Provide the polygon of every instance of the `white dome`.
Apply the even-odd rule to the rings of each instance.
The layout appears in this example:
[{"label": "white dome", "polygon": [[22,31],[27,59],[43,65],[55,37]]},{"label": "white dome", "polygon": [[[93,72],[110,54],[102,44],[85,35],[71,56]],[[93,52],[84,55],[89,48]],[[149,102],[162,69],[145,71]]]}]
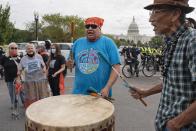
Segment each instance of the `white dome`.
[{"label": "white dome", "polygon": [[135,18],[133,16],[133,21],[132,22],[129,26],[128,31],[128,36],[131,35],[139,35],[139,31],[138,26],[135,21]]}]

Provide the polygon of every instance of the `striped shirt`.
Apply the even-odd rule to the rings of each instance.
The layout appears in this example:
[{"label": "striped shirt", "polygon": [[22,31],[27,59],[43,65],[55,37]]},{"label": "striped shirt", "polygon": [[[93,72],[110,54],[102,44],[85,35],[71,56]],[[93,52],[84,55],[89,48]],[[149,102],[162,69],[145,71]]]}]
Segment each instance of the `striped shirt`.
[{"label": "striped shirt", "polygon": [[[192,83],[196,81],[196,30],[189,28],[180,27],[175,34],[173,34],[169,40],[168,38],[166,42],[167,46],[171,46],[169,45],[172,40],[173,39],[177,38],[176,44],[171,60],[168,59],[167,54],[170,52],[166,51],[166,54],[164,58],[164,62],[166,63],[170,61],[170,63],[167,70],[167,74],[163,79],[163,87],[160,102],[157,113],[155,121],[156,130],[158,131],[162,131],[165,126],[167,121],[175,117],[185,110],[191,104],[196,100],[196,88],[195,86],[194,88]],[[194,122],[182,128],[188,131],[196,131],[196,122]],[[181,32],[182,32],[180,36],[178,38],[177,35]]]}]

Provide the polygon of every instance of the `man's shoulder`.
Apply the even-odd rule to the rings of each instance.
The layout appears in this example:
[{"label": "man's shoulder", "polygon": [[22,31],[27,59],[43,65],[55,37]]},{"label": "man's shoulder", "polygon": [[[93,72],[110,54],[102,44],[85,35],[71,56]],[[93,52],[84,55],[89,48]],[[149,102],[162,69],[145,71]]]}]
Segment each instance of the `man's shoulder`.
[{"label": "man's shoulder", "polygon": [[98,42],[102,43],[108,46],[114,46],[115,44],[115,42],[110,38],[106,36],[101,36],[100,40]]},{"label": "man's shoulder", "polygon": [[196,29],[194,29],[192,28],[190,32],[192,33],[190,33],[192,37],[193,36],[195,39],[196,37]]},{"label": "man's shoulder", "polygon": [[74,44],[82,41],[86,41],[88,39],[85,37],[80,37],[82,38],[78,38],[74,43]]},{"label": "man's shoulder", "polygon": [[186,35],[184,36],[191,38],[191,37],[195,38],[196,34],[196,29],[190,28],[188,28],[187,32],[186,30]]},{"label": "man's shoulder", "polygon": [[108,41],[113,41],[110,37],[102,35],[101,38],[102,39]]}]

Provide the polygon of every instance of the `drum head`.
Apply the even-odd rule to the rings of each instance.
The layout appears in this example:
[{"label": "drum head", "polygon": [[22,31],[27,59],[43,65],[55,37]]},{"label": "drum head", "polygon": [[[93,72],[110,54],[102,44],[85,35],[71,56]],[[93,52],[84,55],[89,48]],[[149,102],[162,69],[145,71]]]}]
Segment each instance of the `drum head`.
[{"label": "drum head", "polygon": [[38,101],[32,104],[28,107],[26,111],[27,123],[36,123],[38,127],[43,126],[44,129],[55,127],[61,129],[68,129],[73,127],[77,127],[94,126],[99,123],[106,121],[107,119],[111,119],[114,113],[114,108],[113,104],[104,99],[86,95],[61,95],[59,96],[55,96],[46,98]]}]

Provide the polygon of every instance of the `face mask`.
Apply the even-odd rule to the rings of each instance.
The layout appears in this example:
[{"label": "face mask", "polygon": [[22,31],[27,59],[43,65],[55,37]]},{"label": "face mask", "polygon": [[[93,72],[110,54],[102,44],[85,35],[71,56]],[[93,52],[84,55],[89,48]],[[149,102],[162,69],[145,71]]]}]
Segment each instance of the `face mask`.
[{"label": "face mask", "polygon": [[35,53],[31,54],[27,54],[29,53],[26,54],[30,57],[33,57]]},{"label": "face mask", "polygon": [[56,53],[56,49],[51,49],[51,53],[55,54]]},{"label": "face mask", "polygon": [[15,57],[17,56],[17,51],[11,51],[10,54],[10,56]]}]

